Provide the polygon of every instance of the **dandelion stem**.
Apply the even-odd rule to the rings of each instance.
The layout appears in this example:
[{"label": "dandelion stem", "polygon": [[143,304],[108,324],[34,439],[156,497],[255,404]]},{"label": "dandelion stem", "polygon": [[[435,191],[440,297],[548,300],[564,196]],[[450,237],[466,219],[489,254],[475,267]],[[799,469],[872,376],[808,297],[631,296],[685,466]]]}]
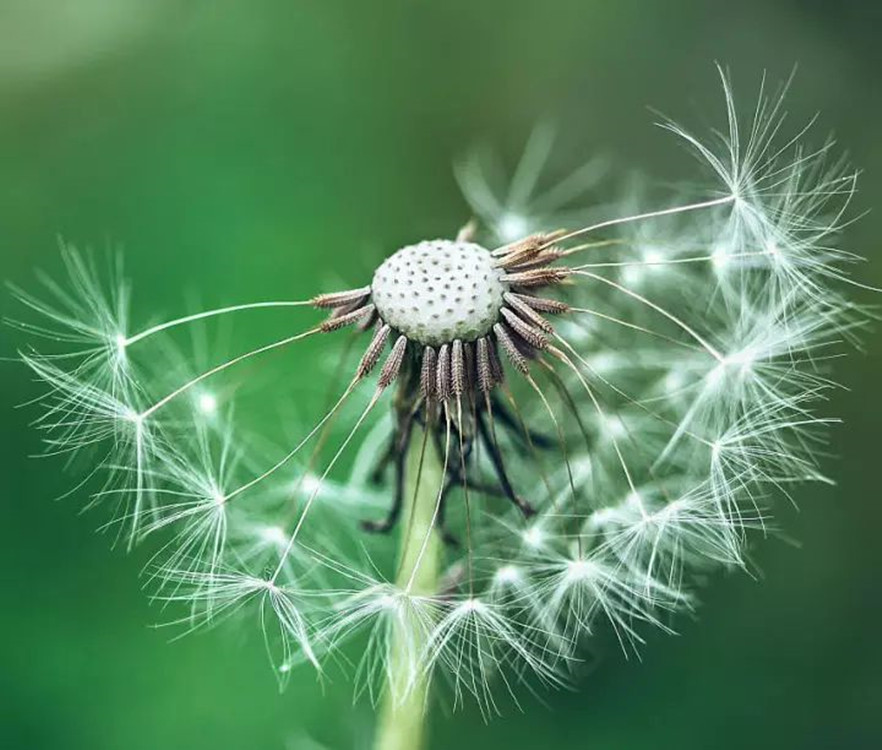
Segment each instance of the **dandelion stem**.
[{"label": "dandelion stem", "polygon": [[[431,596],[437,594],[439,569],[440,541],[434,527],[438,490],[444,480],[440,456],[426,433],[415,426],[410,441],[405,475],[406,497],[413,500],[405,506],[400,545],[400,561],[396,584],[403,589],[408,587],[413,596]],[[388,681],[381,709],[375,741],[375,750],[421,750],[425,745],[425,736],[430,675],[411,663],[415,648],[419,653],[425,644],[413,644],[414,632],[396,633],[390,644],[388,656]],[[409,645],[405,645],[404,639],[409,639]]]}]

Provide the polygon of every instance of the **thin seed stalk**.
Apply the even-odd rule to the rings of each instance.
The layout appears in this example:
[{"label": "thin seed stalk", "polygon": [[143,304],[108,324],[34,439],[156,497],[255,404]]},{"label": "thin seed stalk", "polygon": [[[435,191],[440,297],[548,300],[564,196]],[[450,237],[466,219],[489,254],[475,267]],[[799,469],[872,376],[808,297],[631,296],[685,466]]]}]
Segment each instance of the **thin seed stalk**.
[{"label": "thin seed stalk", "polygon": [[[397,585],[404,590],[413,577],[410,591],[416,595],[432,595],[437,593],[441,546],[439,536],[433,527],[433,518],[439,490],[444,479],[442,463],[432,440],[425,440],[425,432],[418,426],[414,426],[409,443],[405,475],[405,505],[400,525],[401,533]],[[389,679],[382,702],[374,746],[375,750],[420,750],[425,747],[430,676],[420,672],[413,683],[413,654],[421,652],[425,643],[414,643],[414,633],[397,632],[392,638],[388,652]],[[427,535],[430,539],[414,576],[413,572]],[[411,689],[403,691],[409,683]]]}]

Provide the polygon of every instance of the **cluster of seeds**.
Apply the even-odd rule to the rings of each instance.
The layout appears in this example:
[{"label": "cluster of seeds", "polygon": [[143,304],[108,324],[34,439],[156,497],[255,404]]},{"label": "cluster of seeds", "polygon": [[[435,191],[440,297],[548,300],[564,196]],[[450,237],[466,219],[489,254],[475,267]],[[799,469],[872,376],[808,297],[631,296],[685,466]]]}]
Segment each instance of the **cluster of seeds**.
[{"label": "cluster of seeds", "polygon": [[538,290],[561,283],[569,275],[565,267],[548,267],[562,255],[553,244],[557,234],[536,234],[492,252],[472,242],[437,240],[404,247],[385,260],[376,271],[371,287],[321,295],[314,300],[315,307],[332,310],[323,327],[327,332],[357,322],[363,330],[373,325],[375,331],[356,372],[359,379],[369,374],[377,364],[391,335],[395,334],[395,345],[378,381],[383,389],[397,376],[408,345],[417,351],[421,360],[420,395],[424,401],[447,403],[451,397],[464,398],[473,404],[503,381],[504,373],[497,348],[501,347],[516,370],[527,375],[529,361],[549,346],[553,328],[542,314],[564,314],[569,306],[561,301],[535,295]]}]

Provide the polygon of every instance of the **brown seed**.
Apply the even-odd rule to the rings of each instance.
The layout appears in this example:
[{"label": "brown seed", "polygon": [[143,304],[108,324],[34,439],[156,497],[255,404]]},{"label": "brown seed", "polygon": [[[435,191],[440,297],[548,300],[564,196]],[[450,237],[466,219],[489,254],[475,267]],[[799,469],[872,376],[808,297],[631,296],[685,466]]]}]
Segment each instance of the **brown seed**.
[{"label": "brown seed", "polygon": [[493,380],[494,384],[504,383],[505,374],[495,341],[488,337],[488,356]]},{"label": "brown seed", "polygon": [[495,385],[495,380],[490,358],[489,350],[490,346],[487,339],[483,337],[477,340],[476,347],[476,354],[477,360],[476,364],[478,387],[482,393],[489,393]]},{"label": "brown seed", "polygon": [[544,250],[529,259],[505,267],[513,272],[519,272],[546,266],[558,260],[564,256],[563,252],[557,248],[552,247]]},{"label": "brown seed", "polygon": [[517,293],[509,293],[509,295],[516,298],[520,302],[539,312],[551,314],[561,314],[569,311],[570,307],[565,303],[557,300]]},{"label": "brown seed", "polygon": [[565,268],[539,268],[521,272],[506,274],[501,277],[502,281],[513,286],[526,288],[544,286],[560,283],[570,275],[570,270]]},{"label": "brown seed", "polygon": [[552,333],[554,329],[552,325],[521,299],[519,295],[507,292],[503,297],[504,301],[526,321],[547,333]]},{"label": "brown seed", "polygon": [[506,327],[498,323],[493,326],[493,331],[497,339],[514,367],[523,374],[528,374],[529,366],[526,357],[519,351]]},{"label": "brown seed", "polygon": [[388,387],[398,376],[406,352],[407,340],[406,336],[400,335],[396,341],[390,354],[382,368],[378,380],[378,387],[382,389]]},{"label": "brown seed", "polygon": [[332,293],[318,295],[312,300],[312,304],[318,308],[334,308],[350,304],[356,302],[361,302],[370,295],[371,289],[368,285],[361,288]]},{"label": "brown seed", "polygon": [[543,350],[547,348],[549,344],[546,334],[525,322],[514,313],[507,308],[502,308],[501,313],[509,327],[515,332],[527,343],[531,346],[539,350]]},{"label": "brown seed", "polygon": [[329,332],[334,331],[354,323],[362,318],[373,314],[375,307],[371,304],[367,304],[341,316],[329,318],[322,323],[320,327],[323,332]]},{"label": "brown seed", "polygon": [[527,237],[505,248],[505,252],[502,256],[498,266],[504,268],[510,268],[518,265],[531,259],[541,251],[543,244],[543,234],[536,234]]},{"label": "brown seed", "polygon": [[430,346],[426,346],[423,351],[420,386],[422,397],[428,402],[433,401],[436,396],[437,390],[436,386],[437,382],[437,375],[436,368],[437,356],[434,348]]},{"label": "brown seed", "polygon": [[438,354],[436,388],[437,394],[440,401],[445,402],[449,399],[452,391],[451,373],[450,349],[448,344],[443,344],[440,348]]},{"label": "brown seed", "polygon": [[463,342],[464,366],[464,379],[466,392],[472,394],[474,391],[476,371],[474,343],[469,342]]},{"label": "brown seed", "polygon": [[461,396],[463,392],[465,384],[463,344],[460,339],[455,339],[452,345],[451,365],[452,391],[457,396]]}]

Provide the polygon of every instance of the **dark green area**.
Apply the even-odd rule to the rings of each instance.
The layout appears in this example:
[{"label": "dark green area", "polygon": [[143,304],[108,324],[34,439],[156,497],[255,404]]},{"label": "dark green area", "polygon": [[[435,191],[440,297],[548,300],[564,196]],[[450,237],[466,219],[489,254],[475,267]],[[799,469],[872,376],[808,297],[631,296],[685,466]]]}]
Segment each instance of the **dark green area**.
[{"label": "dark green area", "polygon": [[[796,122],[822,111],[819,135],[831,128],[865,173],[857,211],[882,200],[880,5],[863,2],[512,0],[415,2],[173,2],[169,0],[82,0],[77,3],[3,0],[0,11],[0,276],[29,285],[36,266],[59,271],[56,235],[96,248],[123,245],[129,274],[136,279],[135,316],[141,321],[157,310],[178,311],[194,289],[207,305],[262,298],[298,298],[339,284],[362,284],[383,255],[410,240],[453,233],[467,214],[449,170],[451,161],[479,137],[499,143],[513,158],[534,122],[550,115],[561,124],[563,154],[578,161],[600,150],[662,179],[686,178],[693,166],[668,136],[653,128],[648,104],[670,114],[719,118],[720,93],[712,61],[730,65],[743,101],[750,100],[764,67],[777,79],[800,67],[788,106]],[[639,662],[608,652],[576,692],[550,695],[485,726],[475,710],[433,718],[434,748],[736,749],[872,748],[882,746],[882,648],[879,637],[882,506],[880,499],[882,342],[877,332],[867,338],[867,352],[840,364],[838,376],[851,389],[837,394],[830,409],[847,420],[834,434],[830,470],[840,483],[800,492],[800,512],[783,510],[779,521],[801,548],[770,539],[756,554],[766,580],[724,576],[709,588],[697,621],[680,620],[681,636],[652,639]],[[13,409],[37,393],[23,367],[0,361],[0,499],[0,747],[108,750],[308,747],[297,738],[309,733],[337,747],[365,747],[372,718],[367,706],[352,708],[350,687],[339,678],[321,687],[305,669],[280,697],[255,632],[228,630],[169,643],[138,584],[144,555],[126,556],[94,532],[101,513],[79,514],[76,500],[51,501],[71,484],[58,462],[28,459],[40,449],[28,409]],[[875,212],[848,231],[848,246],[871,259],[860,275],[869,283],[882,284],[878,243],[882,221]],[[307,357],[288,375],[292,394],[311,377]],[[255,340],[261,323],[252,316],[236,329]],[[4,329],[1,356],[12,356],[15,342]],[[1,312],[10,315],[14,303],[4,294]]]}]

